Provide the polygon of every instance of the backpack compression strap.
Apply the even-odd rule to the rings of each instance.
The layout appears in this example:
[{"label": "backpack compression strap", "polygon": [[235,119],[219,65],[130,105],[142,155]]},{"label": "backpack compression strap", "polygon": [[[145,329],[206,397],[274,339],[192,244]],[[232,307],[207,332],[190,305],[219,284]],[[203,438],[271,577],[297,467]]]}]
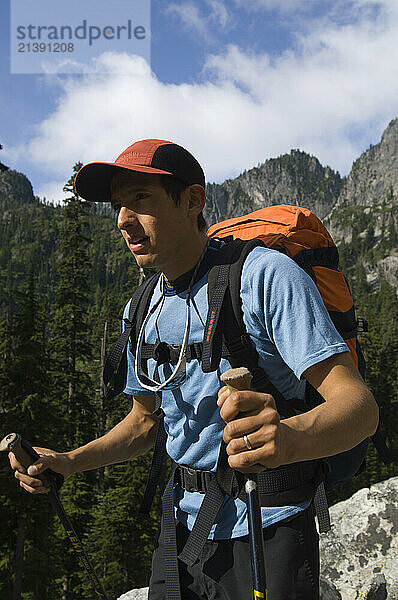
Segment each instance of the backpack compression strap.
[{"label": "backpack compression strap", "polygon": [[[219,366],[221,357],[227,357],[232,367],[246,366],[253,376],[252,384],[254,388],[273,395],[277,403],[278,411],[286,417],[291,416],[292,412],[291,406],[271,382],[265,373],[258,365],[258,355],[246,330],[243,318],[240,294],[242,269],[247,257],[254,248],[265,245],[258,239],[243,241],[238,239],[226,244],[218,251],[216,263],[209,272],[208,287],[209,310],[204,335],[202,353],[202,371],[207,372],[216,370]],[[295,408],[305,410],[304,405],[298,407],[295,403]]]}]

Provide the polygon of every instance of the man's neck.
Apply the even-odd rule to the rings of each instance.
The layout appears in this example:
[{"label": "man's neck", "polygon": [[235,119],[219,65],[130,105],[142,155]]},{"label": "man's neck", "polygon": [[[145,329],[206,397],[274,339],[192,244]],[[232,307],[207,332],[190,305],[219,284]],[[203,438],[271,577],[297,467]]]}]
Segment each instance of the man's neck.
[{"label": "man's neck", "polygon": [[195,268],[197,264],[202,257],[206,248],[209,237],[204,233],[190,244],[190,252],[185,256],[181,256],[182,260],[179,266],[171,270],[168,269],[162,270],[166,283],[172,286],[181,278],[182,279]]}]

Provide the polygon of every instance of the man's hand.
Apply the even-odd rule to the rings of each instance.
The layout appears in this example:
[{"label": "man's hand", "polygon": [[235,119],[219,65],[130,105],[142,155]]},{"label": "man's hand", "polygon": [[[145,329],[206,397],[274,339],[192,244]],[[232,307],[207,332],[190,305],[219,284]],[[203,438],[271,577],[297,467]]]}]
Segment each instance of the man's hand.
[{"label": "man's hand", "polygon": [[[350,449],[375,432],[378,421],[378,407],[371,393],[364,383],[348,352],[331,356],[304,371],[304,376],[321,395],[325,401],[311,410],[280,421],[272,395],[247,391],[229,393],[227,387],[220,390],[218,403],[221,408],[220,414],[227,424],[224,430],[223,438],[226,443],[230,466],[241,471],[253,472],[286,464],[331,456]],[[243,435],[247,435],[253,450],[247,450]]]},{"label": "man's hand", "polygon": [[17,460],[14,454],[10,451],[9,458],[11,467],[15,471],[14,475],[19,481],[19,485],[31,494],[39,494],[48,493],[51,488],[46,486],[36,475],[43,473],[46,469],[50,469],[63,475],[65,480],[73,474],[72,462],[67,453],[58,453],[52,450],[38,447],[33,448],[41,457],[26,470]]},{"label": "man's hand", "polygon": [[[218,404],[221,408],[220,415],[226,423],[222,437],[227,445],[226,451],[229,456],[229,466],[243,472],[260,472],[267,468],[276,467],[284,463],[284,424],[280,422],[279,414],[277,413],[274,399],[271,395],[249,391],[235,391],[231,393],[227,387],[222,387],[218,395]],[[249,451],[243,438],[244,434],[248,436],[249,442],[253,449]]]},{"label": "man's hand", "polygon": [[15,471],[15,476],[26,491],[32,494],[40,494],[49,492],[51,490],[36,476],[48,469],[63,475],[65,480],[73,474],[94,469],[128,460],[144,454],[154,445],[158,422],[156,417],[152,414],[155,404],[155,398],[151,395],[141,397],[134,397],[133,407],[126,417],[103,436],[73,450],[64,453],[60,453],[44,448],[34,448],[41,457],[26,470],[16,459],[13,453],[9,453],[10,464]]}]

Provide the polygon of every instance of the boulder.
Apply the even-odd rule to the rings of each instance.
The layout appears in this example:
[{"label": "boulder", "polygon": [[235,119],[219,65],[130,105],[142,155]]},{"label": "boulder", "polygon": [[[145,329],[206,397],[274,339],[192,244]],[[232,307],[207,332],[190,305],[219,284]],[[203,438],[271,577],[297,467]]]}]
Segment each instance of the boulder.
[{"label": "boulder", "polygon": [[391,479],[360,490],[349,499],[331,507],[332,531],[320,536],[321,560],[321,570],[323,577],[339,590],[342,600],[371,600],[398,599],[396,592],[398,585],[398,478]]},{"label": "boulder", "polygon": [[124,594],[117,599],[119,600],[147,600],[148,596],[148,587],[145,588],[137,589],[135,589],[130,591]]}]

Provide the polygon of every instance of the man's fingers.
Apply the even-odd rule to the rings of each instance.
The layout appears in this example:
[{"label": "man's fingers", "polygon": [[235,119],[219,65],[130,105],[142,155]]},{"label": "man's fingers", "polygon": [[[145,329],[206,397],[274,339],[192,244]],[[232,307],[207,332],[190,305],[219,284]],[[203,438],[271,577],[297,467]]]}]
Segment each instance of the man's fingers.
[{"label": "man's fingers", "polygon": [[28,467],[27,472],[28,474],[32,476],[37,475],[41,473],[48,468],[48,464],[47,466],[46,463],[47,462],[40,459]]},{"label": "man's fingers", "polygon": [[241,438],[245,435],[251,434],[261,428],[264,423],[262,419],[260,414],[251,416],[241,417],[227,423],[224,429],[223,438],[227,444],[231,442],[231,440],[237,440]]},{"label": "man's fingers", "polygon": [[252,473],[260,472],[264,471],[265,467],[260,462],[263,458],[263,454],[260,449],[256,449],[258,450],[253,450],[239,453],[239,454],[229,456],[228,461],[230,467],[238,470],[243,472]]},{"label": "man's fingers", "polygon": [[259,412],[253,415],[249,415],[243,416],[227,423],[224,429],[223,439],[228,444],[231,440],[235,440],[258,430],[265,427],[274,426],[272,425],[278,426],[280,419],[278,413],[273,409],[269,407],[265,407]]},{"label": "man's fingers", "polygon": [[45,469],[49,468],[49,463],[52,459],[52,457],[49,453],[50,451],[44,448],[34,447],[34,449],[39,455],[40,453],[40,458],[33,462],[27,469],[18,461],[13,452],[8,453],[9,458],[11,467],[23,473],[27,472],[32,475],[42,473]]},{"label": "man's fingers", "polygon": [[224,393],[220,396],[221,400],[221,404],[220,414],[224,421],[228,423],[238,417],[239,413],[249,413],[254,414],[267,406],[275,409],[275,402],[272,395],[249,391],[240,391],[238,392],[234,392],[228,395]]},{"label": "man's fingers", "polygon": [[36,488],[40,487],[45,486],[45,485],[41,479],[32,477],[27,474],[25,470],[25,472],[21,472],[17,470],[16,469],[14,475],[16,479],[17,479],[21,482],[29,486],[29,487]]},{"label": "man's fingers", "polygon": [[19,481],[19,485],[28,492],[32,494],[45,493],[49,492],[52,489],[44,483],[39,479],[31,477],[25,473],[19,472],[17,469],[14,474],[15,478]]},{"label": "man's fingers", "polygon": [[46,469],[51,468],[51,464],[53,461],[53,455],[48,453],[51,452],[47,449],[36,447],[33,448],[41,457],[34,462],[28,467],[27,472],[29,475],[34,476],[43,473]]},{"label": "man's fingers", "polygon": [[8,455],[11,467],[15,470],[18,469],[18,471],[22,472],[26,472],[26,470],[18,461],[15,456],[12,452],[9,452]]},{"label": "man's fingers", "polygon": [[[42,480],[35,476],[46,470],[49,466],[49,456],[43,455],[36,461],[26,469],[16,458],[13,452],[9,452],[10,465],[14,470],[14,477],[19,481],[19,485],[28,492],[32,494],[47,493],[49,492],[51,488],[45,484]],[[37,452],[43,451],[45,449],[35,448]]]},{"label": "man's fingers", "polygon": [[42,484],[44,483],[39,480],[33,480],[34,482],[38,481],[39,485],[28,485],[30,484],[23,482],[25,481],[20,481],[19,484],[22,488],[31,494],[42,494],[47,493],[52,490],[51,489],[50,487],[47,487]]},{"label": "man's fingers", "polygon": [[268,451],[276,452],[275,442],[278,432],[278,424],[271,424],[273,425],[268,425],[250,433],[242,434],[242,436],[235,439],[230,440],[227,444],[226,450],[228,455],[232,455],[249,451],[249,449],[245,442],[243,435],[246,435],[249,443],[252,449],[263,448],[267,447]]}]

